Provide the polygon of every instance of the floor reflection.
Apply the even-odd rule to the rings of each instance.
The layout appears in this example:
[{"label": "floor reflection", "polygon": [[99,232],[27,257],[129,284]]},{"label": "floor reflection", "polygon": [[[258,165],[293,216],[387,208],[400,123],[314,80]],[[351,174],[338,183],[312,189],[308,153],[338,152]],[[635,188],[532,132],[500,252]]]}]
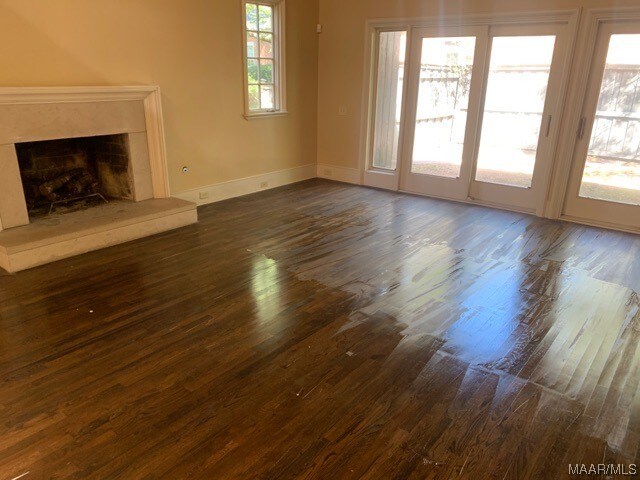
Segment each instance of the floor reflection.
[{"label": "floor reflection", "polygon": [[280,311],[281,305],[280,286],[278,276],[278,265],[276,261],[265,256],[256,256],[253,260],[251,282],[252,298],[255,303],[258,321],[265,322],[271,321]]}]

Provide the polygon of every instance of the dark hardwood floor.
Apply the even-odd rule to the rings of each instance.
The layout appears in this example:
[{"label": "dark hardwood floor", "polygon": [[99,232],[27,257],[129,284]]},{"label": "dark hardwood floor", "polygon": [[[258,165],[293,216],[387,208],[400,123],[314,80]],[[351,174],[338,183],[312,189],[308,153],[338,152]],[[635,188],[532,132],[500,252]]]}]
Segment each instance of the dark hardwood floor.
[{"label": "dark hardwood floor", "polygon": [[636,463],[640,444],[640,237],[483,208],[315,180],[201,208],[200,224],[17,274],[0,276],[0,479],[86,479],[193,478],[214,479],[335,479],[566,478],[571,464]]}]

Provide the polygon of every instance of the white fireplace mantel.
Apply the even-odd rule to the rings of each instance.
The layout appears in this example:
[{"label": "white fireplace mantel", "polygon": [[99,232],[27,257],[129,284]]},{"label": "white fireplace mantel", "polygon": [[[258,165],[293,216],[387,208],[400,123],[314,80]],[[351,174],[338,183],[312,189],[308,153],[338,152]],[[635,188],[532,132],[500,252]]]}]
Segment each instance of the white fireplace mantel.
[{"label": "white fireplace mantel", "polygon": [[[0,268],[10,272],[16,272],[65,258],[192,224],[197,222],[197,208],[194,203],[170,197],[160,90],[158,86],[109,86],[105,87],[0,88]],[[24,193],[17,144],[64,139],[107,136],[121,135],[126,137],[132,193],[131,200],[114,201],[81,210],[50,216],[30,218]]]},{"label": "white fireplace mantel", "polygon": [[[152,192],[147,193],[145,198],[166,198],[170,197],[160,90],[159,86],[116,86],[92,87],[0,87],[0,149],[8,146],[11,150],[18,142],[121,133],[142,133],[147,137],[144,150],[148,150]],[[13,211],[7,209],[25,209],[21,205],[23,193],[14,180],[10,185],[10,177],[17,175],[12,160],[0,158],[0,188],[5,190],[4,204],[0,197],[0,232],[3,228],[2,216],[13,216]],[[16,226],[15,222],[5,221],[5,228]],[[19,215],[24,217],[24,210]]]}]

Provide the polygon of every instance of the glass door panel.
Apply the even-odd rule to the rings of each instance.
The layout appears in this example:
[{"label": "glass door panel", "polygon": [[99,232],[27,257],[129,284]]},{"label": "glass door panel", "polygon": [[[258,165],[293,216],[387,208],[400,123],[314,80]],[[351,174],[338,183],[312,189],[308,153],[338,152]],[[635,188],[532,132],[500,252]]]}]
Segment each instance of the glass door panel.
[{"label": "glass door panel", "polygon": [[556,36],[546,36],[494,37],[492,43],[491,56],[484,107],[480,148],[478,155],[475,179],[479,181],[525,188],[531,187],[544,111],[551,66],[556,40]]},{"label": "glass door panel", "polygon": [[640,205],[640,34],[611,35],[603,77],[600,87],[598,105],[579,192],[580,197],[595,199],[634,205]]},{"label": "glass door panel", "polygon": [[628,228],[636,230],[640,228],[640,22],[613,22],[600,25],[591,64],[571,173],[566,195],[563,215],[583,221],[596,223],[617,228]]},{"label": "glass door panel", "polygon": [[453,178],[458,178],[460,174],[468,110],[476,41],[476,37],[448,37],[444,38],[422,38],[422,51],[420,64],[419,83],[411,172]]},{"label": "glass door panel", "polygon": [[379,169],[396,170],[399,143],[400,123],[402,111],[402,101],[406,44],[406,31],[384,31],[379,33],[376,74],[376,80],[373,141],[372,146],[372,166]]}]

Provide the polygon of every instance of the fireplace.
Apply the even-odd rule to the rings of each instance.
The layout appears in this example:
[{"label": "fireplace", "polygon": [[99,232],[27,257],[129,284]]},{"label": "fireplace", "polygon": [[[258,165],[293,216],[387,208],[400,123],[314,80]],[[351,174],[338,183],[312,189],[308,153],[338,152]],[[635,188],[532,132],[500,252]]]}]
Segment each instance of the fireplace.
[{"label": "fireplace", "polygon": [[16,144],[16,151],[24,193],[30,219],[53,214],[67,213],[94,206],[114,200],[133,200],[132,179],[130,173],[130,167],[127,136],[123,134],[114,135],[30,142]]},{"label": "fireplace", "polygon": [[155,86],[117,87],[0,88],[0,268],[11,273],[83,253],[188,225],[197,222],[197,211],[194,203],[170,197],[164,139],[160,89]]}]

